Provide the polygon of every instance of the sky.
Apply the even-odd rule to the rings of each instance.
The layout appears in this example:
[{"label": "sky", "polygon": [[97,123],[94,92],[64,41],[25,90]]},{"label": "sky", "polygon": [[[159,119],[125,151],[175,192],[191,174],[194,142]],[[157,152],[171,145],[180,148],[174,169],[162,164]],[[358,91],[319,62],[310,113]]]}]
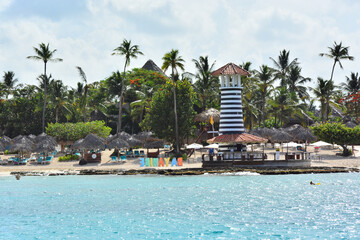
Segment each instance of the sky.
[{"label": "sky", "polygon": [[127,0],[0,0],[0,72],[2,77],[4,71],[14,71],[19,83],[28,84],[38,84],[37,78],[43,71],[43,63],[25,58],[34,54],[33,47],[37,47],[41,43],[49,43],[50,49],[57,50],[54,56],[62,58],[63,62],[48,64],[47,71],[56,79],[61,79],[67,85],[74,87],[81,80],[75,66],[80,66],[86,74],[89,83],[105,79],[113,72],[118,70],[122,71],[125,61],[122,56],[111,56],[112,51],[126,39],[139,46],[144,55],[131,60],[129,68],[141,68],[149,58],[161,68],[163,55],[173,49],[178,49],[185,62],[185,71],[194,72],[195,68],[192,59],[197,59],[201,56],[208,56],[211,63],[216,60],[215,70],[230,62],[238,64],[248,61],[252,62],[252,68],[257,69],[263,64],[274,66],[269,57],[276,58],[283,49],[290,50],[290,59],[297,58],[301,65],[303,76],[312,78],[311,86],[315,86],[317,77],[329,79],[333,62],[331,59],[318,56],[322,52],[327,52],[332,43],[342,41],[344,46],[350,46],[349,53],[355,57],[355,61],[342,61],[344,69],[336,66],[334,78],[336,84],[343,82],[350,73],[360,71],[360,1],[352,0],[271,0],[255,0],[251,1],[235,0]]}]

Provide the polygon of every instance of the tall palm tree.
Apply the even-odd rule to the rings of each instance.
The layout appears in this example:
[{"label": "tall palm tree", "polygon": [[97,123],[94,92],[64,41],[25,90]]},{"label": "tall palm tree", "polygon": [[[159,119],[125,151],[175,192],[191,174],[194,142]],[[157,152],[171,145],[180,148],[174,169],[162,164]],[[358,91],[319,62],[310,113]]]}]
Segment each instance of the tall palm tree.
[{"label": "tall palm tree", "polygon": [[279,79],[280,81],[280,86],[282,87],[287,85],[287,73],[289,72],[290,68],[296,65],[298,65],[297,58],[296,58],[291,61],[290,62],[289,57],[290,51],[286,51],[285,49],[280,52],[280,53],[277,60],[274,59],[270,57],[270,58],[273,62],[276,68],[275,75],[276,79]]},{"label": "tall palm tree", "polygon": [[[50,62],[59,62],[64,61],[60,58],[54,58],[54,55],[57,50],[55,49],[51,51],[49,48],[49,42],[47,45],[44,43],[40,43],[38,48],[34,47],[33,49],[34,49],[36,55],[27,57],[28,59],[32,59],[36,61],[43,61],[44,65],[44,78],[48,77],[47,76],[46,73],[47,67],[47,63]],[[46,100],[46,93],[47,89],[46,82],[45,80],[44,91],[44,102],[43,106],[42,123],[42,131],[45,132],[45,120]]]},{"label": "tall palm tree", "polygon": [[333,75],[336,64],[337,63],[339,63],[340,68],[343,69],[343,67],[341,61],[342,60],[350,60],[350,61],[354,60],[354,57],[349,55],[349,47],[343,47],[341,41],[338,45],[335,41],[333,47],[328,47],[329,51],[329,53],[322,53],[318,54],[322,57],[325,56],[335,60],[334,61],[332,68],[330,80],[331,82],[333,79]]},{"label": "tall palm tree", "polygon": [[260,98],[261,96],[260,105],[261,121],[263,124],[263,126],[265,126],[266,114],[266,100],[273,88],[272,85],[275,80],[273,77],[273,70],[267,66],[266,65],[262,65],[259,70],[255,70],[255,75],[258,79],[258,89],[260,92]]},{"label": "tall palm tree", "polygon": [[[123,75],[122,82],[121,86],[124,86],[125,82],[124,82],[126,75],[126,67],[130,65],[130,61],[132,57],[133,58],[137,59],[138,55],[143,55],[143,53],[139,50],[139,46],[137,45],[131,45],[131,40],[127,41],[129,40],[124,39],[121,45],[113,50],[112,56],[113,55],[118,55],[125,56],[125,62],[123,71]],[[123,92],[124,88],[121,88],[120,92],[119,111],[118,116],[118,120],[117,133],[120,133],[121,129],[122,117],[122,112]]]},{"label": "tall palm tree", "polygon": [[42,131],[45,132],[45,112],[47,100],[47,86],[51,81],[52,78],[51,73],[49,76],[42,74],[37,78],[40,83],[40,88],[42,88],[44,93],[44,102],[43,106],[42,121]]},{"label": "tall palm tree", "polygon": [[202,104],[202,111],[204,111],[207,107],[207,103],[210,98],[211,101],[211,98],[216,92],[218,88],[219,83],[218,78],[211,75],[215,62],[210,65],[208,60],[208,56],[202,57],[204,56],[200,56],[198,60],[194,59],[192,60],[195,64],[196,70],[197,68],[197,73],[194,75],[197,81],[194,84],[195,91],[200,95],[200,97]]},{"label": "tall palm tree", "polygon": [[177,68],[179,68],[184,71],[184,66],[183,62],[185,62],[181,56],[179,56],[179,51],[177,50],[172,49],[172,50],[164,55],[163,60],[162,70],[165,72],[170,67],[172,71],[171,76],[171,77],[173,81],[173,86],[174,106],[175,128],[176,140],[176,150],[178,154],[180,149],[179,146],[179,142],[178,123],[177,110],[176,97],[176,93],[175,86],[176,82],[175,78],[178,73]]},{"label": "tall palm tree", "polygon": [[15,87],[17,82],[18,82],[18,79],[15,78],[15,73],[12,71],[6,71],[8,72],[4,72],[3,81],[4,86],[6,91],[6,99],[8,99],[8,95],[11,94]]},{"label": "tall palm tree", "polygon": [[81,67],[77,66],[76,69],[77,69],[80,76],[84,84],[83,85],[84,93],[81,100],[81,104],[83,108],[83,120],[84,124],[86,121],[87,112],[86,114],[87,107],[87,98],[88,90],[90,86],[87,82],[87,78],[85,73],[82,69]]},{"label": "tall palm tree", "polygon": [[346,75],[346,83],[342,83],[342,87],[349,93],[347,94],[352,94],[356,93],[360,91],[360,79],[358,73],[351,72],[350,77],[347,77]]},{"label": "tall palm tree", "polygon": [[311,80],[310,78],[306,78],[301,75],[301,70],[303,69],[297,65],[295,65],[290,68],[288,75],[288,90],[291,92],[295,92],[300,99],[304,100],[307,98],[309,98],[309,94],[307,92],[307,88],[301,85],[308,81],[312,81]]},{"label": "tall palm tree", "polygon": [[55,121],[57,124],[59,117],[59,111],[66,103],[66,92],[67,88],[63,83],[61,80],[52,80],[49,85],[49,92],[51,96],[51,101],[52,103],[55,107]]},{"label": "tall palm tree", "polygon": [[332,80],[325,80],[319,77],[317,80],[318,80],[317,85],[315,88],[310,88],[313,92],[316,97],[320,100],[321,115],[322,121],[326,121],[328,118],[330,111],[330,100],[331,96],[335,93],[335,87]]}]

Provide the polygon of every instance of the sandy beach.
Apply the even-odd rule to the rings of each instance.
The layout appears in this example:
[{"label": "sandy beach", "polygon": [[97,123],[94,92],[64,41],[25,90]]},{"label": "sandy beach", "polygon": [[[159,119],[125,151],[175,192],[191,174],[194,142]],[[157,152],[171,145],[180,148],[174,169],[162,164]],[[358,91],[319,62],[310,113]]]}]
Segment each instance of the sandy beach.
[{"label": "sandy beach", "polygon": [[[102,159],[101,163],[90,163],[86,165],[80,166],[77,161],[59,162],[57,157],[54,158],[51,163],[45,165],[33,163],[28,163],[25,165],[0,165],[0,175],[8,175],[12,172],[17,172],[21,171],[28,172],[41,172],[77,171],[90,169],[103,170],[138,170],[145,169],[144,167],[140,167],[140,162],[139,158],[133,158],[117,163],[111,161],[110,158],[112,151],[108,150],[102,151]],[[334,168],[338,167],[345,168],[360,168],[360,152],[356,151],[355,156],[345,157],[336,155],[336,153],[341,153],[341,150],[336,149],[321,150],[316,154],[313,147],[308,147],[307,151],[311,153],[311,167],[329,167]],[[184,162],[183,166],[165,167],[150,167],[157,169],[182,169],[201,168],[202,166],[199,152],[196,159],[192,158]],[[273,157],[274,149],[265,149],[265,153],[269,156],[270,161]],[[1,155],[2,160],[9,158],[13,155]],[[286,149],[283,149],[280,159],[283,159]]]}]

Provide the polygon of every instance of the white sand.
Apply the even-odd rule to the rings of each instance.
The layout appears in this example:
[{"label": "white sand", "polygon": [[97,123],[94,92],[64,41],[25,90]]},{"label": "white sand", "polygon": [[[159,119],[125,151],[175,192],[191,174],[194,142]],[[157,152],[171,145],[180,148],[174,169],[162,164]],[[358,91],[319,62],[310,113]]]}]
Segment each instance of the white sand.
[{"label": "white sand", "polygon": [[[50,164],[42,165],[32,164],[28,163],[27,165],[4,165],[0,166],[0,176],[7,175],[11,172],[16,171],[44,171],[48,172],[69,171],[74,171],[86,169],[106,170],[115,169],[129,170],[133,169],[135,170],[144,169],[144,167],[140,167],[140,162],[138,158],[131,158],[125,161],[118,163],[111,162],[110,157],[111,151],[107,150],[102,152],[102,159],[101,163],[97,164],[94,163],[80,166],[77,161],[61,162],[58,161],[58,157],[54,158]],[[337,156],[336,153],[340,153],[342,151],[336,149],[326,150],[320,150],[320,152],[315,155],[313,147],[308,147],[307,150],[312,154],[311,167],[339,167],[360,168],[360,151],[355,152],[356,156],[347,157]],[[184,161],[183,167],[158,167],[158,169],[172,169],[195,168],[202,168],[202,162],[194,162],[194,160],[190,158],[190,162]],[[273,158],[274,149],[264,149],[271,161]],[[1,155],[2,159],[6,159],[12,156],[11,155],[7,156]],[[286,152],[285,147],[282,151]],[[199,152],[196,156],[200,156]],[[283,154],[280,158],[284,158]]]}]

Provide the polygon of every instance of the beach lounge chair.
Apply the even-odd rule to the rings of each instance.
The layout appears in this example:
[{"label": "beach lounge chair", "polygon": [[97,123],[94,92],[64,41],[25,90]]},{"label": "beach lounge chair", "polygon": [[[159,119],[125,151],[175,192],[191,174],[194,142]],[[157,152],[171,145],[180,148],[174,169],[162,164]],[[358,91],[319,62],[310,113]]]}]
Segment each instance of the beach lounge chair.
[{"label": "beach lounge chair", "polygon": [[53,159],[53,156],[48,156],[45,161],[42,162],[45,164],[50,164],[52,159]]},{"label": "beach lounge chair", "polygon": [[126,151],[126,157],[133,157],[133,152],[131,151]]},{"label": "beach lounge chair", "polygon": [[22,158],[19,162],[20,165],[26,165],[28,160],[29,159],[25,158],[23,160]]},{"label": "beach lounge chair", "polygon": [[122,155],[123,156],[120,156],[121,161],[126,161],[126,159],[127,161],[126,156]]},{"label": "beach lounge chair", "polygon": [[126,154],[125,150],[120,150],[120,155],[126,155]]},{"label": "beach lounge chair", "polygon": [[133,155],[134,153],[134,157],[140,157],[140,153],[139,150],[134,150]]},{"label": "beach lounge chair", "polygon": [[42,162],[44,158],[42,157],[38,157],[36,160],[37,165],[38,164],[42,164]]},{"label": "beach lounge chair", "polygon": [[140,154],[139,152],[140,156],[141,157],[145,157],[145,153],[144,150],[140,150]]},{"label": "beach lounge chair", "polygon": [[116,162],[117,163],[118,162],[118,158],[115,156],[111,156],[111,162]]}]

